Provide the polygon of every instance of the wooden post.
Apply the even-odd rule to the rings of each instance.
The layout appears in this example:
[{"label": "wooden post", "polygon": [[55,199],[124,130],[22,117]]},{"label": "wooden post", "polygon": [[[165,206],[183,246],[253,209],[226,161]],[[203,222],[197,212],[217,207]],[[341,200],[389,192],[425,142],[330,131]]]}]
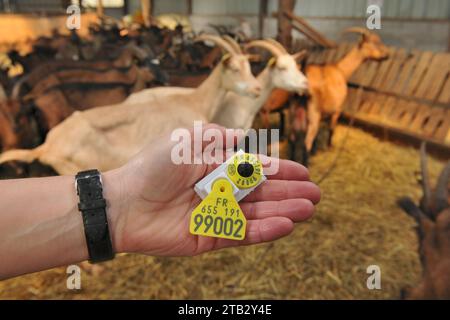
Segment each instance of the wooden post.
[{"label": "wooden post", "polygon": [[148,28],[151,24],[151,1],[149,0],[141,0],[141,6],[142,16],[144,21],[144,25]]},{"label": "wooden post", "polygon": [[268,0],[260,0],[259,12],[258,29],[258,36],[259,38],[263,38],[264,26],[264,20],[267,16],[268,12]]},{"label": "wooden post", "polygon": [[190,16],[193,14],[193,4],[192,0],[186,0],[187,2],[187,15]]},{"label": "wooden post", "polygon": [[61,5],[64,11],[66,11],[69,6],[71,5],[71,1],[69,0],[61,0]]},{"label": "wooden post", "polygon": [[292,45],[292,26],[290,21],[284,13],[286,11],[293,12],[295,5],[296,0],[279,0],[278,5],[278,33],[277,38],[279,42],[283,45],[289,50]]},{"label": "wooden post", "polygon": [[129,0],[124,0],[123,10],[121,11],[123,11],[123,15],[125,16],[129,14]]},{"label": "wooden post", "polygon": [[448,41],[448,52],[450,52],[450,25],[449,23],[448,30],[449,28],[448,33],[449,36]]},{"label": "wooden post", "polygon": [[97,0],[97,15],[99,18],[103,18],[104,14],[104,12],[103,1],[101,0]]}]

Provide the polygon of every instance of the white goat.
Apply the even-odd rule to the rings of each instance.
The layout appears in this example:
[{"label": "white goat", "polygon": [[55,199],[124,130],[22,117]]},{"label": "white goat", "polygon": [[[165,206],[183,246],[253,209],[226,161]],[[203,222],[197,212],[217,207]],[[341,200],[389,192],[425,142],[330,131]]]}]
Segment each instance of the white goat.
[{"label": "white goat", "polygon": [[[261,85],[261,93],[258,98],[252,98],[245,96],[239,95],[233,92],[228,92],[220,107],[215,115],[211,120],[213,122],[229,128],[240,128],[246,130],[250,128],[257,113],[261,108],[269,96],[274,88],[281,88],[290,91],[300,92],[306,90],[308,86],[306,76],[298,70],[296,60],[301,58],[306,51],[301,51],[291,56],[282,45],[273,39],[266,39],[264,40],[256,40],[249,43],[246,48],[255,47],[260,47],[268,50],[273,54],[274,58],[270,60],[266,68],[258,75],[257,79]],[[148,100],[152,94],[151,89],[147,89],[134,93],[127,98],[124,102],[131,104]],[[243,54],[238,44],[231,37],[225,36],[223,38],[241,54]],[[191,93],[196,89],[188,88],[180,88],[176,91],[181,94],[187,94]],[[170,93],[166,88],[160,87],[158,93]]]},{"label": "white goat", "polygon": [[12,160],[18,160],[28,162],[38,159],[42,163],[52,166],[59,174],[73,174],[81,170],[94,167],[103,171],[115,168],[122,165],[135,154],[147,143],[156,137],[178,127],[192,127],[193,121],[198,120],[208,122],[215,114],[228,90],[244,95],[258,96],[260,91],[260,85],[251,73],[249,63],[246,56],[237,52],[235,48],[218,36],[203,35],[200,39],[213,41],[228,52],[211,74],[199,87],[188,94],[177,93],[178,89],[173,87],[175,94],[170,94],[166,87],[159,96],[158,89],[150,90],[145,102],[130,104],[124,103],[115,105],[96,108],[81,112],[76,112],[51,130],[48,134],[45,143],[33,150],[11,150],[0,155],[0,163]]},{"label": "white goat", "polygon": [[257,113],[265,103],[274,88],[279,88],[295,92],[308,90],[308,83],[306,77],[297,67],[296,60],[304,56],[305,51],[299,52],[291,56],[282,45],[273,39],[267,39],[265,40],[256,40],[249,43],[246,47],[260,47],[269,50],[274,57],[269,62],[265,69],[257,77],[262,89],[259,97],[255,99],[238,95],[232,92],[228,92],[223,104],[212,121],[228,128],[238,128],[246,130],[251,127]]},{"label": "white goat", "polygon": [[[240,80],[234,78],[232,82],[218,76],[213,79],[222,81],[222,83],[217,83],[217,86],[226,89],[219,92],[215,91],[211,91],[209,85],[206,85],[208,80],[205,80],[199,88],[169,87],[162,87],[146,89],[132,94],[122,103],[129,104],[134,104],[141,103],[153,100],[155,97],[160,98],[169,95],[177,94],[184,95],[188,99],[189,95],[195,95],[197,105],[193,102],[193,108],[202,115],[209,121],[213,119],[220,108],[222,108],[224,99],[228,91],[241,96],[246,96],[250,98],[256,98],[260,95],[261,87],[258,81],[251,83],[248,78],[244,77]],[[227,64],[229,70],[235,73],[240,72],[247,75],[251,74],[250,66],[248,63],[248,57],[242,52],[238,43],[230,37],[226,36],[222,38],[209,35],[208,37],[200,36],[200,40],[210,40],[215,39],[215,42],[227,51],[233,54],[234,59]],[[221,72],[217,67],[212,74]],[[228,58],[230,56],[226,56],[223,60]],[[205,89],[200,92],[201,87]]]}]

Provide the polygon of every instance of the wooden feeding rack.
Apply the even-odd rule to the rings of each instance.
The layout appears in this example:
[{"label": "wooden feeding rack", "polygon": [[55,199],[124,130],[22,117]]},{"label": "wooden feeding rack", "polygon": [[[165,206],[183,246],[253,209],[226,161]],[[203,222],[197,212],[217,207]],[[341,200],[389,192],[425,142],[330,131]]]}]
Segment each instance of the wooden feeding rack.
[{"label": "wooden feeding rack", "polygon": [[[450,53],[412,50],[401,48],[389,47],[390,53],[389,58],[383,61],[375,61],[371,60],[364,62],[349,80],[349,92],[345,103],[343,116],[349,118],[354,117],[355,121],[364,125],[375,126],[402,136],[411,138],[417,141],[424,140],[435,146],[445,150],[446,154],[450,156]],[[335,48],[312,52],[307,63],[332,63],[338,60],[351,49],[352,44],[343,43]]]}]

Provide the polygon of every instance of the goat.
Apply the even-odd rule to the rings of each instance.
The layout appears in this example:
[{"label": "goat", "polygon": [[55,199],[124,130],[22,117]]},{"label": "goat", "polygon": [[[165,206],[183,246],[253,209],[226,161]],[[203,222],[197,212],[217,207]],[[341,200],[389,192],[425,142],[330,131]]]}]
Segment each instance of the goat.
[{"label": "goat", "polygon": [[305,144],[307,152],[311,151],[314,140],[317,135],[321,118],[326,115],[331,115],[330,130],[330,141],[338,119],[342,111],[342,107],[348,93],[347,82],[355,70],[367,59],[371,59],[380,60],[388,57],[388,50],[382,42],[379,36],[362,28],[354,27],[343,31],[349,33],[357,33],[361,35],[361,40],[356,46],[339,61],[335,64],[317,65],[308,65],[305,71],[309,84],[309,88],[310,98],[307,104],[307,109],[308,127],[305,139]]},{"label": "goat", "polygon": [[58,83],[67,79],[73,82],[80,76],[76,70],[86,72],[84,77],[90,78],[89,73],[95,72],[99,73],[103,72],[106,79],[110,78],[110,76],[106,76],[106,72],[127,75],[130,71],[133,73],[135,70],[129,70],[135,67],[132,59],[137,58],[142,71],[149,71],[156,83],[163,84],[167,83],[167,75],[160,70],[158,60],[154,59],[141,48],[133,44],[127,44],[121,51],[120,55],[114,60],[81,61],[61,60],[52,61],[42,64],[29,73],[22,77],[15,85],[12,91],[11,98],[16,99],[25,94],[36,86],[41,87],[43,91],[54,84],[45,80],[50,77],[57,78]]},{"label": "goat", "polygon": [[[21,110],[20,114],[13,108],[3,108],[3,124],[1,141],[0,145],[4,151],[9,149],[21,147],[33,147],[37,144],[30,144],[29,131],[34,132],[41,143],[48,131],[69,116],[76,110],[83,110],[99,106],[122,102],[131,93],[146,88],[153,78],[148,68],[139,68],[133,65],[124,72],[115,69],[100,72],[76,69],[71,69],[55,72],[34,86],[30,93],[20,99],[10,99],[4,103],[4,107],[19,105],[16,110]],[[27,117],[23,117],[22,113],[26,113]],[[16,119],[19,114],[19,119]]]},{"label": "goat", "polygon": [[[263,104],[274,87],[278,87],[293,91],[307,90],[307,81],[305,76],[297,69],[295,60],[301,58],[305,52],[303,51],[293,55],[289,55],[284,47],[273,39],[257,40],[249,43],[248,47],[260,47],[270,51],[275,56],[270,61],[267,67],[257,78],[262,86],[262,92],[258,98],[254,99],[236,94],[232,92],[228,92],[218,111],[211,121],[230,128],[236,128],[249,129],[256,114]],[[142,91],[132,95],[125,102],[131,104],[144,99],[146,92]],[[242,53],[238,44],[228,36],[223,36],[226,41],[235,47],[238,52]],[[189,93],[195,89],[183,88],[179,91],[186,94]],[[168,89],[161,89],[166,91]]]},{"label": "goat", "polygon": [[213,118],[228,90],[244,95],[258,96],[260,91],[260,85],[251,73],[248,59],[220,37],[208,35],[202,35],[199,39],[213,41],[228,52],[206,80],[195,90],[189,93],[181,93],[179,88],[156,88],[144,90],[146,94],[140,103],[129,104],[125,103],[91,109],[83,112],[76,112],[50,131],[44,144],[32,150],[11,150],[0,155],[0,164],[13,160],[18,160],[30,163],[34,160],[38,160],[42,163],[51,166],[60,174],[71,174],[89,167],[95,167],[101,170],[109,170],[124,164],[147,143],[161,134],[179,127],[192,127],[193,121],[198,120],[208,122]]},{"label": "goat", "polygon": [[[254,98],[260,95],[261,88],[259,83],[251,74],[247,56],[242,53],[238,44],[233,39],[231,43],[229,38],[224,39],[217,36],[207,35],[198,36],[198,40],[206,40],[213,41],[224,49],[230,53],[224,57],[219,65],[225,65],[227,69],[236,75],[241,72],[243,79],[237,81],[218,76],[221,69],[216,67],[208,78],[196,89],[180,87],[162,87],[147,89],[130,95],[125,101],[126,104],[135,104],[154,99],[156,97],[160,98],[168,95],[179,94],[184,94],[189,101],[191,95],[201,102],[190,101],[189,104],[209,121],[212,121],[221,106],[227,91],[235,92],[239,95],[250,96]],[[222,81],[222,83],[216,83],[213,88],[220,88],[219,92],[211,92],[205,89],[210,87],[212,82]],[[233,59],[228,61],[231,57]]]},{"label": "goat", "polygon": [[42,63],[49,61],[58,57],[68,57],[78,59],[77,53],[78,47],[72,42],[74,41],[73,37],[63,36],[57,33],[53,33],[52,38],[40,37],[33,41],[32,52],[22,55],[16,50],[10,50],[7,54],[13,65],[21,64],[25,74],[31,71]]},{"label": "goat", "polygon": [[[98,79],[97,83],[95,78],[88,82],[65,83],[54,86],[35,96],[31,95],[26,97],[25,104],[29,103],[34,108],[39,111],[39,115],[38,122],[43,136],[52,128],[58,124],[76,110],[86,110],[95,107],[120,103],[132,92],[138,91],[142,88],[146,87],[147,80],[152,78],[143,78],[138,74],[136,79],[131,83],[115,83],[107,82],[106,79]],[[147,72],[143,70],[143,77],[149,77]]]},{"label": "goat", "polygon": [[111,70],[102,71],[83,69],[68,69],[55,72],[49,75],[36,84],[25,98],[28,99],[36,97],[44,93],[53,88],[58,87],[70,86],[74,89],[77,89],[76,85],[103,83],[112,86],[117,86],[117,85],[130,87],[132,92],[136,92],[146,88],[146,84],[152,81],[154,78],[151,72],[146,68],[139,68],[133,65],[125,70],[109,69]]},{"label": "goat", "polygon": [[274,57],[269,62],[266,68],[259,74],[257,78],[262,87],[261,94],[257,99],[253,99],[246,97],[237,95],[231,92],[228,93],[221,108],[213,119],[213,122],[229,128],[240,128],[246,130],[250,128],[257,113],[261,108],[271,93],[273,88],[282,88],[288,91],[298,91],[307,90],[307,81],[305,76],[298,70],[295,60],[300,58],[305,54],[305,50],[291,56],[281,44],[272,39],[265,40],[256,40],[249,43],[246,47],[259,47],[270,51]]},{"label": "goat", "polygon": [[29,148],[35,146],[41,142],[37,128],[37,124],[32,115],[33,110],[26,110],[18,101],[12,100],[7,100],[0,103],[0,150],[4,151],[9,149],[21,147],[22,148]]},{"label": "goat", "polygon": [[147,85],[153,78],[152,74],[145,68],[138,69],[137,67],[133,66],[128,73],[121,74],[113,71],[100,73],[83,70],[71,70],[74,76],[68,79],[59,78],[60,72],[53,78],[48,78],[49,82],[53,82],[51,87],[42,90],[49,84],[37,85],[30,94],[25,97],[25,101],[31,100],[34,107],[40,111],[38,122],[41,129],[41,133],[45,135],[49,130],[58,124],[76,110],[86,110],[95,107],[119,103],[126,99],[130,93],[137,92],[147,87]]},{"label": "goat", "polygon": [[419,250],[421,263],[423,267],[423,276],[421,281],[417,287],[403,290],[402,295],[404,299],[450,299],[450,201],[448,188],[450,180],[450,160],[440,175],[434,193],[430,187],[426,159],[425,142],[421,147],[421,166],[422,180],[421,178],[423,196],[418,207],[410,198],[404,197],[398,200],[398,204],[403,210],[417,221],[418,225],[417,230],[419,241]]}]

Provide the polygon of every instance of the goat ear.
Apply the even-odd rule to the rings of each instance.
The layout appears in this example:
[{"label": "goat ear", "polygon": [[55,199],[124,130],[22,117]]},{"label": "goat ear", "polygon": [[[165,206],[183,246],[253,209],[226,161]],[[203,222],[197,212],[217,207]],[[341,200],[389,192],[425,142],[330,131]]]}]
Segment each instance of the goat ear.
[{"label": "goat ear", "polygon": [[304,59],[307,55],[307,50],[302,50],[292,55],[292,57],[293,57],[295,61],[299,62]]}]

